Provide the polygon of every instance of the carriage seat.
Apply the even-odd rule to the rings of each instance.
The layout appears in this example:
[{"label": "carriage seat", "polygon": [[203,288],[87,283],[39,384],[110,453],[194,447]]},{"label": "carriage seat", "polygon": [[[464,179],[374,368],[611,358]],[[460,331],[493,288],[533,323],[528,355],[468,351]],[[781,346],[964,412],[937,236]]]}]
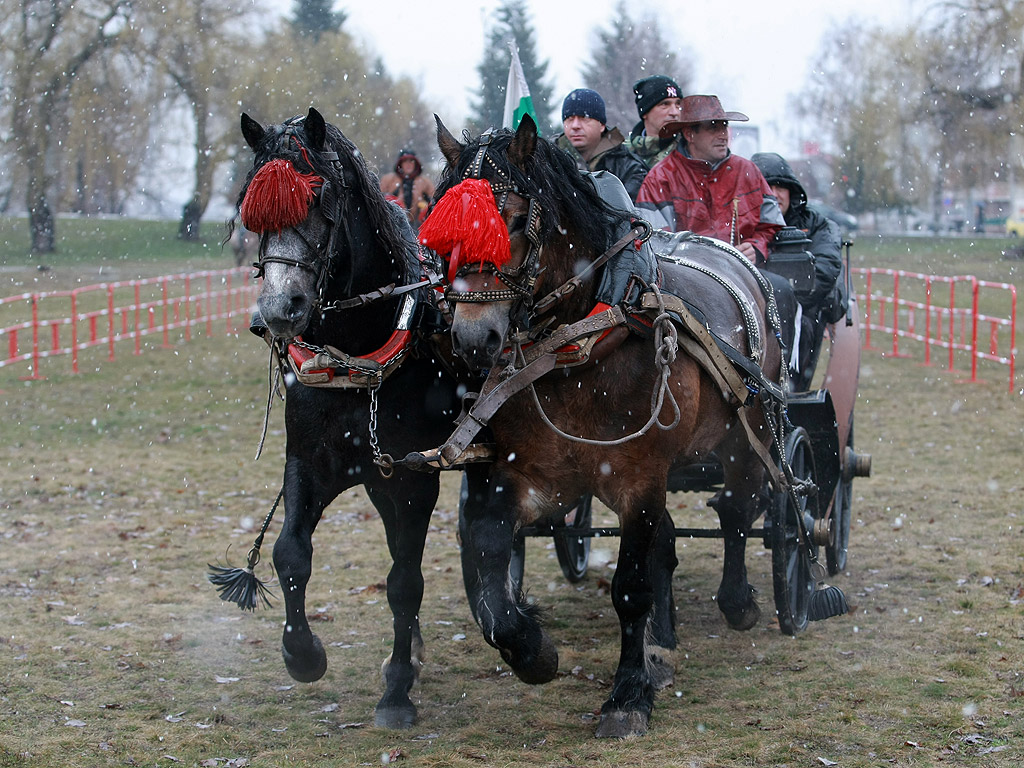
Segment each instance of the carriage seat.
[{"label": "carriage seat", "polygon": [[[657,275],[657,258],[648,240],[642,244],[641,248],[627,247],[614,256],[604,267],[596,295],[596,300],[613,306],[622,303],[633,305],[637,303],[643,284],[655,283]],[[633,218],[645,218],[634,205],[620,180],[608,171],[583,172],[594,184],[600,197],[613,208],[625,211]],[[616,241],[629,231],[629,224],[624,224],[614,235]]]}]

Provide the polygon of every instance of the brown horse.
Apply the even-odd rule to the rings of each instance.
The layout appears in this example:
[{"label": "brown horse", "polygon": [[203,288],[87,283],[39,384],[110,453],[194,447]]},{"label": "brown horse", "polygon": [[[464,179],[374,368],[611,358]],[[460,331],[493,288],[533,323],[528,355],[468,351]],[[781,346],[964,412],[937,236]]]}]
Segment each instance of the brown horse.
[{"label": "brown horse", "polygon": [[[621,628],[621,654],[611,693],[603,705],[597,736],[622,737],[647,731],[656,687],[671,680],[671,668],[662,650],[675,647],[670,578],[675,564],[673,525],[666,511],[666,487],[670,466],[721,457],[725,488],[713,501],[724,533],[725,560],[717,602],[731,628],[746,630],[757,622],[760,612],[745,574],[745,546],[753,521],[765,510],[766,466],[754,448],[771,444],[771,431],[757,396],[748,408],[731,401],[717,381],[695,358],[673,343],[673,331],[640,307],[640,294],[658,298],[642,268],[629,274],[617,305],[632,327],[654,326],[655,335],[608,329],[584,363],[554,369],[508,399],[489,421],[498,447],[487,503],[467,511],[461,526],[464,576],[472,611],[486,638],[526,683],[551,681],[557,670],[557,651],[532,610],[507,578],[514,531],[541,518],[561,514],[582,495],[593,494],[618,514],[622,539],[611,593]],[[529,345],[608,307],[605,273],[615,265],[589,269],[629,225],[629,215],[606,204],[587,175],[580,174],[566,155],[538,136],[533,122],[525,117],[516,132],[504,130],[460,142],[438,121],[438,143],[448,165],[438,191],[441,198],[433,216],[471,217],[461,238],[450,221],[448,243],[428,218],[420,239],[447,255],[455,310],[451,336],[457,352],[473,367],[492,369],[485,391],[507,379],[528,360]],[[660,291],[693,301],[703,311],[708,328],[764,372],[764,381],[778,380],[781,353],[766,318],[766,298],[756,275],[732,249],[697,238],[683,243],[668,260],[659,261]]]}]

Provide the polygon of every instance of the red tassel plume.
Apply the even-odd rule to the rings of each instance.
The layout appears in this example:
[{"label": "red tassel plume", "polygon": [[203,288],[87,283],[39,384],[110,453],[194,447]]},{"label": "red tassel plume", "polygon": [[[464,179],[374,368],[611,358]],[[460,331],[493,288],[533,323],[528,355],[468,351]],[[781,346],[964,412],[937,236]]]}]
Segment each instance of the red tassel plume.
[{"label": "red tassel plume", "polygon": [[323,185],[323,179],[314,173],[300,174],[289,161],[279,158],[271,161],[262,166],[252,179],[244,197],[240,212],[242,223],[249,230],[255,233],[281,231],[297,225],[307,218],[315,189]]},{"label": "red tassel plume", "polygon": [[440,199],[419,230],[419,239],[422,244],[440,254],[450,254],[448,281],[452,283],[461,263],[490,263],[499,269],[511,259],[509,234],[496,204],[489,182],[478,179],[468,179],[453,187]]}]

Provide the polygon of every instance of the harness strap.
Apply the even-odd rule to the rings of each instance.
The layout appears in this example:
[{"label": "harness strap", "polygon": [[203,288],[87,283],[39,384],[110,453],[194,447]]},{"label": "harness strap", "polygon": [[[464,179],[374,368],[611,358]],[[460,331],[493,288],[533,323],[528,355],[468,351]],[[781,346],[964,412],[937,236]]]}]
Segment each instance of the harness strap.
[{"label": "harness strap", "polygon": [[[530,363],[540,356],[546,354],[555,354],[557,367],[568,367],[586,362],[594,345],[606,331],[626,324],[626,317],[623,308],[616,305],[590,315],[574,323],[560,326],[549,336],[540,341],[523,345],[521,349],[526,362]],[[582,338],[583,342],[576,344]]]},{"label": "harness strap", "polygon": [[596,259],[588,264],[581,272],[545,296],[534,304],[533,315],[539,316],[579,288],[585,278],[589,276],[634,241],[641,239],[645,240],[651,236],[651,227],[646,221],[638,220],[630,230]]},{"label": "harness strap", "polygon": [[499,376],[503,378],[496,386],[480,395],[470,410],[462,417],[453,433],[440,448],[408,454],[405,458],[394,462],[395,466],[407,466],[417,469],[448,469],[463,458],[474,437],[487,425],[492,417],[507,400],[556,367],[556,356],[550,352],[539,356],[525,366],[511,371],[507,368],[492,374],[485,383],[485,388],[492,379]]},{"label": "harness strap", "polygon": [[[727,399],[731,396],[738,405],[747,406],[751,392],[746,382],[730,359],[720,347],[717,339],[690,311],[683,300],[671,294],[661,294],[662,307],[676,314],[686,333],[677,339],[689,355],[698,361],[719,387]],[[739,406],[737,416],[745,430],[749,442],[770,475],[776,488],[787,488],[788,483],[768,450],[749,422],[747,409]],[[646,310],[658,309],[659,297],[652,293],[646,293],[641,296],[641,304]],[[762,391],[769,391],[764,385],[766,381],[762,375],[759,382],[762,386]]]}]

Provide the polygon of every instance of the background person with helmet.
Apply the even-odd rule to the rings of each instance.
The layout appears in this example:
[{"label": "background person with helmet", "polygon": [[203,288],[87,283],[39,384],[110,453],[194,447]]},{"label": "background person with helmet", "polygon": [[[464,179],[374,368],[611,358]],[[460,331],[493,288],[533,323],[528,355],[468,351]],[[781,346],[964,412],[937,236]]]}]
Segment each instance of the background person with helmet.
[{"label": "background person with helmet", "polygon": [[556,137],[554,144],[574,157],[580,169],[594,172],[604,170],[617,177],[622,183],[630,198],[634,202],[647,171],[643,163],[624,147],[622,133],[615,127],[607,127],[606,111],[604,99],[594,90],[582,88],[573,91],[564,99],[562,109],[563,133]]},{"label": "background person with helmet", "polygon": [[431,180],[422,174],[422,167],[415,153],[409,149],[403,149],[399,154],[392,172],[384,175],[380,180],[380,190],[392,199],[405,210],[414,231],[417,230],[429,211],[435,188]]},{"label": "background person with helmet", "polygon": [[787,161],[778,153],[756,153],[750,158],[766,179],[779,203],[786,225],[802,230],[810,242],[808,249],[814,256],[814,284],[810,290],[796,293],[801,309],[799,340],[800,379],[797,383],[797,389],[808,389],[826,324],[837,322],[846,312],[849,303],[844,281],[840,280],[843,265],[841,255],[841,236],[836,224],[807,207],[807,194]]}]

